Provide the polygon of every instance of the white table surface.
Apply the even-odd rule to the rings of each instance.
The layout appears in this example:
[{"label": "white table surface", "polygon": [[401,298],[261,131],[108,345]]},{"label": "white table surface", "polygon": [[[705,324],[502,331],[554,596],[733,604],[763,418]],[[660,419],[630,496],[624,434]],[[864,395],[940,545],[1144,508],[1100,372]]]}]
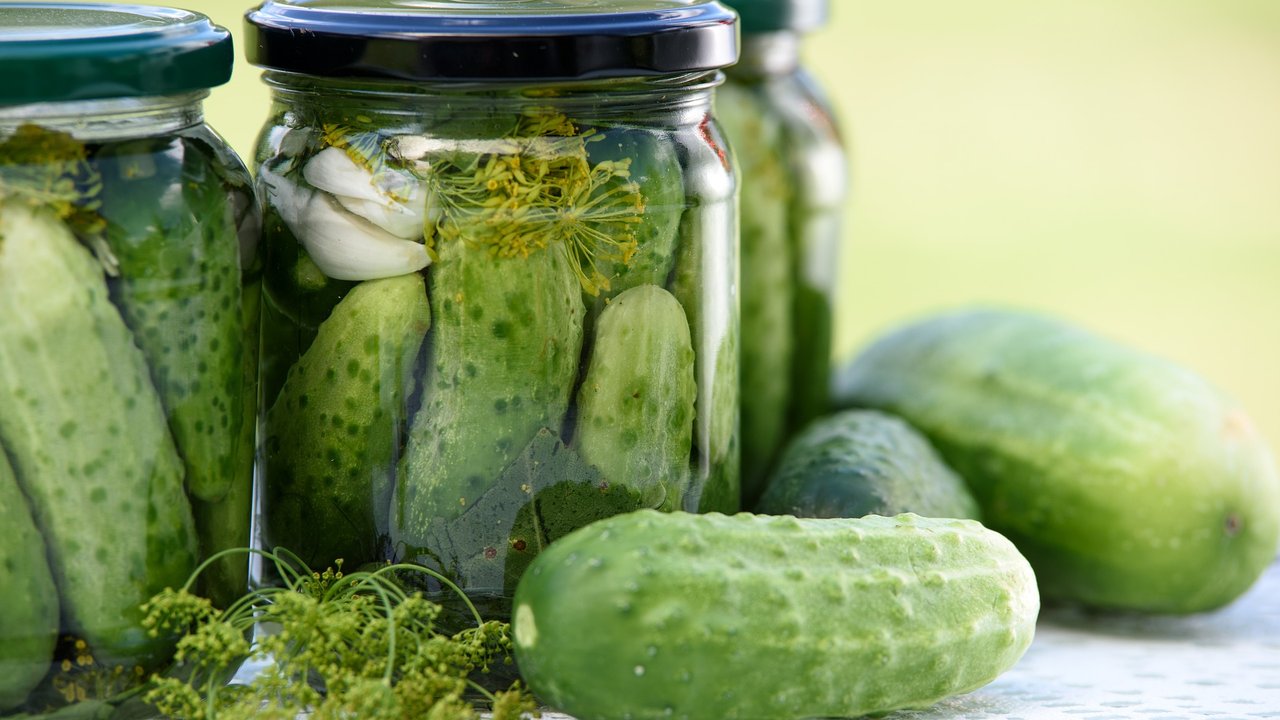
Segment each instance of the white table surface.
[{"label": "white table surface", "polygon": [[[1280,565],[1274,563],[1247,594],[1223,610],[1189,617],[1140,617],[1092,616],[1078,611],[1050,610],[1041,615],[1035,640],[1021,662],[994,682],[972,693],[947,699],[926,710],[897,712],[884,716],[884,720],[1184,720],[1194,718],[1245,720],[1280,717]],[[545,720],[570,720],[568,716],[544,711]]]}]

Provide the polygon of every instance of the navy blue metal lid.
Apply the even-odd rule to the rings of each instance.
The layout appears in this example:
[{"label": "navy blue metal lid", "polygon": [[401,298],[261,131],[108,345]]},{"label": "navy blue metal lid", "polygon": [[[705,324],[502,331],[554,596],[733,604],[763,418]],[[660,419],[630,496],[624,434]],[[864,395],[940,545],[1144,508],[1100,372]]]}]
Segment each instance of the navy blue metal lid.
[{"label": "navy blue metal lid", "polygon": [[269,0],[246,14],[246,55],[250,62],[269,69],[328,77],[360,77],[442,81],[496,81],[569,80],[651,76],[714,70],[735,63],[738,55],[736,14],[715,0],[379,0]]},{"label": "navy blue metal lid", "polygon": [[233,56],[231,35],[201,14],[178,9],[132,5],[55,2],[0,2],[0,105],[174,94],[210,88],[225,83],[231,75]]}]

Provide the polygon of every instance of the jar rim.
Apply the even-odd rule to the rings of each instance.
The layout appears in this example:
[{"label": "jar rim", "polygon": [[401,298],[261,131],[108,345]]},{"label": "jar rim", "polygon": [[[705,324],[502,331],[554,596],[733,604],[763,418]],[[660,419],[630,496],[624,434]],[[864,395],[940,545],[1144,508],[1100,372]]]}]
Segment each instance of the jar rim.
[{"label": "jar rim", "polygon": [[6,79],[0,86],[0,106],[101,99],[171,95],[212,88],[229,81],[234,57],[231,34],[201,13],[171,8],[134,5],[63,2],[0,2],[0,76]]},{"label": "jar rim", "polygon": [[501,3],[471,0],[465,3],[434,0],[267,0],[246,14],[247,60],[263,68],[323,77],[378,78],[412,81],[467,82],[564,81],[672,75],[715,70],[734,64],[738,57],[737,15],[716,0],[634,0],[604,4],[595,0],[523,0]]}]

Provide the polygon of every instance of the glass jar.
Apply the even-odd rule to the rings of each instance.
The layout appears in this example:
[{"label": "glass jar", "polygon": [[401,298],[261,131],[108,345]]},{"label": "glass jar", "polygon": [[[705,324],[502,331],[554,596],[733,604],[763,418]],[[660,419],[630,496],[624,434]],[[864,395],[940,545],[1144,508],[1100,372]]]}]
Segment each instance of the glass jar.
[{"label": "glass jar", "polygon": [[[167,587],[181,587],[201,562],[220,550],[248,545],[255,428],[258,218],[247,169],[201,117],[206,90],[229,79],[232,60],[231,36],[200,14],[160,8],[7,2],[0,7],[0,275],[0,669],[0,716],[13,712],[42,714],[74,702],[117,704],[171,657],[174,639],[146,633],[140,605]],[[247,560],[244,554],[216,559],[199,577],[199,590],[221,604],[247,590]]]},{"label": "glass jar", "polygon": [[786,440],[827,410],[834,296],[843,207],[847,190],[846,159],[831,108],[800,60],[801,35],[825,23],[828,0],[725,0],[740,13],[743,34],[741,59],[717,93],[716,108],[741,173],[741,322],[742,342],[741,377],[742,495],[745,507],[754,507],[778,453]]},{"label": "glass jar", "polygon": [[734,177],[711,112],[713,88],[737,52],[734,14],[715,2],[656,0],[603,4],[578,1],[361,3],[295,0],[267,3],[249,14],[251,62],[264,66],[274,102],[257,153],[266,263],[262,347],[262,546],[289,548],[312,568],[410,560],[445,574],[499,618],[524,567],[547,543],[595,519],[636,509],[737,510],[736,198]]}]

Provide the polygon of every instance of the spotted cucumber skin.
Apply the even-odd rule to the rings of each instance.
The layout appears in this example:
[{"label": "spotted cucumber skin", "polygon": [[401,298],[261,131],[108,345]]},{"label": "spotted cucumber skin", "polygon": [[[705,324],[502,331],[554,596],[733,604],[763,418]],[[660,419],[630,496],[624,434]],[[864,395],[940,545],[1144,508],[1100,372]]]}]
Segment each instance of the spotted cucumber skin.
[{"label": "spotted cucumber skin", "polygon": [[349,568],[379,559],[379,537],[387,534],[386,520],[405,417],[406,399],[413,386],[414,364],[431,321],[424,279],[418,273],[360,283],[344,298],[321,325],[313,343],[288,374],[281,393],[264,418],[268,543],[293,549],[312,567],[325,568],[341,557]]},{"label": "spotted cucumber skin", "polygon": [[163,588],[181,586],[195,566],[196,536],[183,482],[183,468],[143,357],[109,297],[101,266],[61,223],[48,214],[8,204],[0,207],[0,318],[0,398],[0,437],[44,538],[61,600],[65,631],[86,639],[96,658],[108,662],[150,665],[164,655],[167,641],[150,638],[141,626],[141,604]]},{"label": "spotted cucumber skin", "polygon": [[0,586],[3,590],[0,594],[0,712],[20,705],[49,670],[58,633],[59,607],[58,597],[46,556],[45,544],[2,448],[0,446]]},{"label": "spotted cucumber skin", "polygon": [[590,362],[577,398],[578,418],[574,445],[585,460],[600,469],[607,482],[635,489],[654,507],[680,508],[688,481],[695,408],[694,356],[687,319],[680,303],[664,288],[643,284],[616,296],[599,317]]},{"label": "spotted cucumber skin", "polygon": [[926,434],[948,463],[967,481],[989,526],[1010,538],[1034,564],[1045,597],[1103,607],[1184,614],[1222,606],[1242,594],[1274,558],[1280,529],[1280,480],[1269,452],[1242,410],[1196,375],[1167,362],[1051,318],[1004,310],[973,310],[925,318],[893,332],[872,344],[836,377],[836,402],[896,413]]},{"label": "spotted cucumber skin", "polygon": [[[214,162],[194,139],[175,137],[124,143],[109,147],[96,158],[104,178],[100,209],[108,224],[107,239],[120,265],[120,276],[112,281],[113,298],[146,357],[186,468],[187,485],[197,498],[218,501],[244,472],[241,462],[244,443],[253,441],[242,430],[245,403],[252,405],[254,383],[247,385],[242,371],[242,297],[240,243],[236,233],[233,202],[222,180],[214,171]],[[249,181],[247,173],[239,167],[245,186]]]},{"label": "spotted cucumber skin", "polygon": [[559,540],[535,559],[516,589],[513,622],[516,660],[529,687],[547,703],[582,720],[658,719],[697,720],[785,720],[810,717],[851,717],[926,704],[985,685],[1020,659],[1032,640],[1040,600],[1029,564],[1006,539],[972,521],[927,519],[913,516],[825,519],[640,511],[600,521]]},{"label": "spotted cucumber skin", "polygon": [[806,517],[858,517],[869,514],[888,515],[910,512],[929,517],[981,519],[977,504],[959,476],[943,462],[926,438],[899,418],[876,411],[848,409],[813,422],[786,446],[755,510],[760,513]]},{"label": "spotted cucumber skin", "polygon": [[423,383],[423,401],[413,420],[397,479],[392,536],[397,545],[421,546],[432,518],[451,518],[461,513],[497,480],[503,469],[526,447],[541,428],[559,429],[566,413],[576,374],[582,345],[584,309],[581,288],[562,245],[556,244],[523,258],[493,258],[485,248],[472,248],[455,240],[438,248],[439,259],[431,268],[430,292],[433,306],[432,346]]}]

